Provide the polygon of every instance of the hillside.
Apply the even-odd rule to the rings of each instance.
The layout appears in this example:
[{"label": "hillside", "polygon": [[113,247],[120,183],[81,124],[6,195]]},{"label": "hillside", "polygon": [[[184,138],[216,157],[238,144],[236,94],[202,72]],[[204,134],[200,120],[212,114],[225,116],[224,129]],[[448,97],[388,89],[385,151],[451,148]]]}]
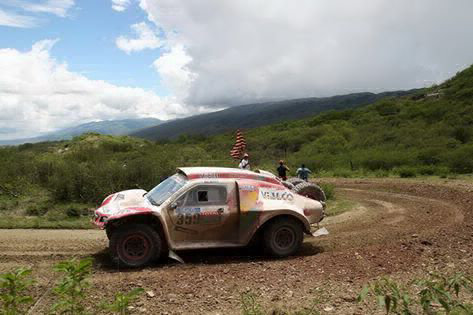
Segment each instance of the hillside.
[{"label": "hillside", "polygon": [[368,93],[359,93],[323,98],[308,98],[244,105],[232,107],[221,111],[204,114],[199,115],[164,123],[158,126],[147,128],[131,134],[134,136],[141,137],[149,140],[168,139],[172,139],[184,134],[191,135],[213,135],[239,128],[252,128],[266,125],[278,122],[305,118],[327,110],[335,110],[359,107],[365,105],[370,104],[384,97],[405,95],[414,91],[399,91],[397,92],[387,92],[378,94]]},{"label": "hillside", "polygon": [[45,134],[37,137],[11,140],[0,140],[0,145],[15,145],[25,143],[34,143],[48,141],[69,140],[76,136],[89,132],[95,132],[100,134],[117,135],[124,135],[147,127],[159,125],[163,121],[153,118],[143,118],[139,119],[134,119],[114,120],[91,122]]},{"label": "hillside", "polygon": [[[382,99],[363,107],[334,111],[329,111],[300,120],[282,122],[266,126],[244,130],[252,167],[273,170],[279,159],[285,159],[293,172],[303,162],[314,172],[314,176],[374,176],[378,177],[432,175],[444,176],[473,173],[473,72],[472,66],[439,86],[417,91],[413,94]],[[93,203],[100,202],[108,193],[135,187],[150,189],[163,178],[173,173],[177,166],[236,166],[237,162],[230,158],[229,152],[235,140],[235,133],[231,132],[208,137],[182,136],[174,140],[152,142],[133,137],[86,134],[68,141],[26,144],[15,147],[0,148],[0,209],[12,207],[21,209],[17,202],[9,199],[9,195],[33,196],[39,192],[38,203],[44,203],[44,210],[53,202],[70,202]],[[1,204],[6,195],[7,204]]]}]

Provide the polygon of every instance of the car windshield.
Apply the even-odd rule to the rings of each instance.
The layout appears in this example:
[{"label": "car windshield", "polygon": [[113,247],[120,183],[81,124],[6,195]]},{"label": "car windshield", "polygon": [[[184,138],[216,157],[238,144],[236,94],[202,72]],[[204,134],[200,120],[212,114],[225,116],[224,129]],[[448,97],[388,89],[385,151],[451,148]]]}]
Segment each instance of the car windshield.
[{"label": "car windshield", "polygon": [[185,185],[186,179],[183,175],[176,174],[163,181],[146,194],[147,199],[155,206],[159,206],[167,200],[171,196],[181,188]]}]

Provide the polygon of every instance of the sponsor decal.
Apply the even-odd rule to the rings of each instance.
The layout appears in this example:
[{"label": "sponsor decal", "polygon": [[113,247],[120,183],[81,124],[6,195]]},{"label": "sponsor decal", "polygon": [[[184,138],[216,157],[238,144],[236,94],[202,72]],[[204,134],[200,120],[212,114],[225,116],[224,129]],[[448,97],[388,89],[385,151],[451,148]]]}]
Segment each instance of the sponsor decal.
[{"label": "sponsor decal", "polygon": [[199,213],[201,212],[201,208],[199,207],[181,207],[176,209],[176,212],[180,214],[192,214]]},{"label": "sponsor decal", "polygon": [[201,173],[201,178],[218,178],[219,176],[219,174],[217,173],[203,173],[202,175]]},{"label": "sponsor decal", "polygon": [[262,181],[280,186],[282,186],[279,180],[271,177],[267,177],[263,175],[259,175],[240,172],[209,172],[211,173],[206,173],[192,174],[188,175],[189,180],[190,179],[207,178],[232,178],[247,179],[251,179],[255,180]]},{"label": "sponsor decal", "polygon": [[176,225],[180,226],[183,225],[190,225],[203,224],[201,225],[220,223],[222,220],[222,216],[224,213],[224,207],[217,210],[212,210],[206,211],[200,208],[180,208],[177,215]]},{"label": "sponsor decal", "polygon": [[253,185],[243,185],[239,186],[239,188],[241,191],[249,192],[256,191],[257,189],[257,187]]},{"label": "sponsor decal", "polygon": [[272,200],[276,200],[289,201],[289,202],[293,201],[294,197],[294,196],[291,192],[278,190],[271,190],[261,189],[260,192],[261,196],[263,199]]}]

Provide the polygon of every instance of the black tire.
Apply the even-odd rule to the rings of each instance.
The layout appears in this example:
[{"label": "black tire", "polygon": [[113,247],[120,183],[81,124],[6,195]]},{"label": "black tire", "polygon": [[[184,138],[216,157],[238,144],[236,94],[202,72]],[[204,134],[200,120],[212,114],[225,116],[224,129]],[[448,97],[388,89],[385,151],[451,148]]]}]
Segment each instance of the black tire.
[{"label": "black tire", "polygon": [[287,188],[291,190],[293,190],[295,186],[291,183],[286,181],[283,181],[282,184]]},{"label": "black tire", "polygon": [[283,218],[275,219],[264,229],[264,246],[268,254],[278,257],[286,257],[295,253],[301,246],[303,239],[303,231],[302,224],[295,219],[285,217]]},{"label": "black tire", "polygon": [[307,182],[304,182],[297,184],[292,191],[298,194],[318,201],[322,201],[322,202],[326,201],[326,197],[324,192],[321,187],[313,183]]},{"label": "black tire", "polygon": [[162,240],[158,232],[148,225],[140,224],[128,224],[120,227],[114,230],[109,243],[109,246],[112,258],[119,266],[130,267],[134,268],[146,266],[152,262],[158,260],[162,252],[163,244]]},{"label": "black tire", "polygon": [[299,184],[300,183],[301,183],[305,181],[297,177],[292,177],[294,178],[290,178],[286,181],[288,182],[295,186]]},{"label": "black tire", "polygon": [[112,227],[106,227],[105,229],[106,235],[109,241],[111,240],[112,232]]}]

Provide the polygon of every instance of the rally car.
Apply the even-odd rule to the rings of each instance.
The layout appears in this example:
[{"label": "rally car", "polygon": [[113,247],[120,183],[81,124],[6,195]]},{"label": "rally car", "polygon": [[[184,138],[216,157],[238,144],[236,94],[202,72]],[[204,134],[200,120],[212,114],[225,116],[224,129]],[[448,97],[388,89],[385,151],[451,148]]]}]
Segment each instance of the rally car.
[{"label": "rally car", "polygon": [[141,189],[126,190],[108,196],[95,212],[94,224],[105,230],[109,240],[109,248],[113,260],[121,266],[136,267],[147,265],[167,254],[174,258],[178,257],[174,251],[194,249],[247,246],[252,239],[259,235],[268,254],[283,257],[294,254],[302,244],[304,233],[311,235],[311,225],[319,222],[324,218],[325,198],[322,190],[316,185],[304,182],[294,184],[285,182],[268,172],[254,172],[245,170],[225,168],[192,167],[178,169],[176,174],[163,181],[149,192]]}]

